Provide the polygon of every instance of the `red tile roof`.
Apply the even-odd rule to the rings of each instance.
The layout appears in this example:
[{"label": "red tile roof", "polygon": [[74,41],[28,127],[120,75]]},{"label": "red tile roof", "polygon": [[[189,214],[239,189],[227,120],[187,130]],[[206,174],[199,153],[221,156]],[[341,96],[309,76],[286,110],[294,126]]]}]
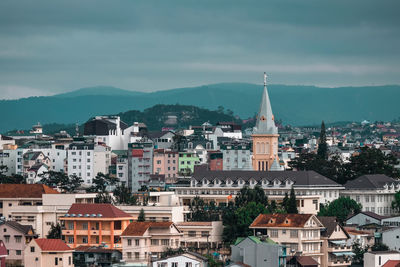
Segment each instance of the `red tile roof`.
[{"label": "red tile roof", "polygon": [[179,227],[180,226],[212,226],[212,222],[200,222],[193,221],[189,222],[182,222],[175,224]]},{"label": "red tile roof", "polygon": [[172,222],[131,222],[121,235],[122,236],[143,236],[144,233],[150,228],[168,228],[174,223]]},{"label": "red tile roof", "polygon": [[304,227],[305,223],[314,215],[311,214],[260,214],[253,222],[250,226],[250,228],[267,227]]},{"label": "red tile roof", "polygon": [[400,260],[389,260],[381,267],[400,267]]},{"label": "red tile roof", "polygon": [[60,239],[55,239],[37,238],[39,239],[34,239],[35,241],[41,249],[43,251],[69,251],[73,250]]},{"label": "red tile roof", "polygon": [[0,198],[42,198],[42,194],[59,194],[59,192],[53,189],[46,185],[40,184],[0,184]]},{"label": "red tile roof", "polygon": [[103,216],[100,218],[123,218],[132,217],[132,216],[125,212],[117,208],[111,204],[82,204],[74,203],[70,208],[67,213],[70,214],[76,214],[74,215],[82,214],[83,216],[86,214],[100,214]]}]

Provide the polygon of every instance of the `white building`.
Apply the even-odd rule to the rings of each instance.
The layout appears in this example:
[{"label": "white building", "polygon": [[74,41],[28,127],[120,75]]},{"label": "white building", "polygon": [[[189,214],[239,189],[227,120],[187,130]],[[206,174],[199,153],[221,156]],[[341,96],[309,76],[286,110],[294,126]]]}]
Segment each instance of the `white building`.
[{"label": "white building", "polygon": [[223,170],[252,170],[252,165],[251,161],[252,157],[251,150],[251,146],[250,142],[242,141],[232,141],[226,142],[220,145],[220,149],[223,155]]},{"label": "white building", "polygon": [[27,176],[26,183],[31,184],[40,182],[41,178],[42,179],[41,175],[49,171],[49,167],[45,164],[41,163],[33,165],[31,168],[29,168],[27,172]]},{"label": "white building", "polygon": [[111,164],[111,152],[110,147],[103,145],[96,145],[92,143],[78,142],[73,142],[69,147],[67,160],[68,172],[67,170],[68,176],[75,175],[79,176],[84,180],[84,184],[88,185],[92,185],[92,180],[98,173],[109,174],[109,167]]},{"label": "white building", "polygon": [[357,178],[353,180],[349,181],[345,184],[345,190],[341,191],[340,194],[342,196],[349,197],[353,199],[362,205],[362,211],[370,211],[380,215],[388,216],[396,213],[391,207],[391,204],[394,199],[394,194],[400,190],[400,182],[394,179],[382,174],[376,174],[374,175],[364,175]]},{"label": "white building", "polygon": [[176,267],[180,266],[191,267],[207,267],[208,265],[208,259],[205,257],[199,254],[191,252],[186,252],[185,254],[179,255],[169,257],[155,260],[152,261],[151,266],[154,267]]},{"label": "white building", "polygon": [[400,252],[394,251],[370,251],[364,254],[364,267],[380,267],[384,265],[388,260],[400,260]]},{"label": "white building", "polygon": [[97,116],[90,121],[86,122],[84,126],[84,136],[88,136],[95,137],[94,140],[95,143],[103,143],[110,147],[113,150],[128,150],[128,144],[137,141],[141,138],[140,134],[142,130],[146,129],[146,126],[144,124],[136,122],[131,126],[128,126],[125,122],[121,121],[119,116]]},{"label": "white building", "polygon": [[0,149],[3,149],[3,146],[11,145],[15,145],[15,140],[13,138],[5,136],[0,134]]},{"label": "white building", "polygon": [[153,155],[154,149],[152,141],[148,141],[142,140],[142,141],[129,144],[128,157],[128,185],[130,189],[134,192],[139,190],[142,185],[146,185],[149,180],[151,175],[153,171]]},{"label": "white building", "polygon": [[399,251],[400,251],[400,227],[395,227],[397,228],[393,228],[383,231],[382,234],[382,243],[387,245],[388,246],[390,250]]}]

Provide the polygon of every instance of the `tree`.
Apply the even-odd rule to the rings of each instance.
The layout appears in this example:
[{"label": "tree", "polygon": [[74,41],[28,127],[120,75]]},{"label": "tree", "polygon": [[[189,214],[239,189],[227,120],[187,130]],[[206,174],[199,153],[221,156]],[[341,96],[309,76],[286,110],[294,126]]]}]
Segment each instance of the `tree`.
[{"label": "tree", "polygon": [[140,222],[144,222],[145,220],[145,215],[143,207],[140,211],[137,221]]},{"label": "tree", "polygon": [[393,209],[399,213],[400,211],[400,191],[399,191],[395,193],[394,198],[394,199],[391,204],[392,208]]},{"label": "tree", "polygon": [[298,213],[297,204],[294,188],[292,186],[290,193],[290,195],[287,206],[287,213],[292,214],[296,214]]},{"label": "tree", "polygon": [[287,212],[289,203],[289,197],[287,192],[285,192],[285,195],[281,204],[282,209],[286,212]]},{"label": "tree", "polygon": [[111,203],[114,201],[113,200],[108,191],[111,187],[115,186],[119,180],[118,179],[118,178],[113,177],[108,174],[98,173],[94,179],[93,180],[93,185],[86,190],[88,192],[97,192],[97,194],[95,200],[96,203]]},{"label": "tree", "polygon": [[356,214],[360,212],[362,208],[361,204],[358,203],[354,200],[348,197],[339,197],[339,198],[331,202],[327,205],[322,205],[321,203],[320,213],[319,211],[318,216],[335,216],[340,224],[343,224],[344,222],[350,214]]},{"label": "tree", "polygon": [[395,156],[391,154],[385,155],[381,150],[374,148],[363,147],[358,155],[353,155],[349,160],[350,162],[345,165],[347,179],[354,179],[360,176],[368,174],[384,174],[390,177],[396,178],[400,178],[400,171],[393,167],[398,164],[398,160]]},{"label": "tree", "polygon": [[84,182],[82,178],[76,175],[72,175],[68,177],[68,175],[63,172],[49,171],[43,173],[39,175],[41,178],[41,183],[47,185],[51,187],[55,187],[59,188],[64,192],[73,192]]},{"label": "tree", "polygon": [[317,155],[321,158],[327,160],[328,158],[328,148],[326,140],[326,133],[324,121],[322,121],[321,125],[321,129],[320,134],[318,148]]},{"label": "tree", "polygon": [[258,185],[253,188],[255,189],[251,189],[247,186],[242,188],[235,199],[235,205],[238,207],[244,206],[250,202],[254,202],[263,204],[265,206],[269,205],[268,204],[268,198],[265,194],[264,190],[259,186]]},{"label": "tree", "polygon": [[382,243],[375,243],[371,248],[372,251],[388,251],[389,249],[389,248],[386,244]]},{"label": "tree", "polygon": [[358,241],[357,241],[352,244],[352,250],[355,255],[353,256],[352,261],[353,263],[358,264],[362,266],[364,266],[363,257],[366,252],[368,252],[368,246],[364,248],[361,245]]},{"label": "tree", "polygon": [[121,185],[119,185],[114,189],[113,194],[115,198],[116,203],[120,204],[137,205],[137,199],[132,193],[130,189],[123,184]]},{"label": "tree", "polygon": [[51,239],[61,239],[62,235],[62,229],[60,224],[58,222],[55,226],[53,222],[51,225],[51,227],[46,238]]}]

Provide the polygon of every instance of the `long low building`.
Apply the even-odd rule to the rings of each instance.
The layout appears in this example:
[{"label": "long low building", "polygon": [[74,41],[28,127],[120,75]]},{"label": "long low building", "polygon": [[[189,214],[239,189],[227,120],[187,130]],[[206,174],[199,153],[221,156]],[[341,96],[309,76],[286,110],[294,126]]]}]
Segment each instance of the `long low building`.
[{"label": "long low building", "polygon": [[315,196],[315,200],[311,203],[319,207],[319,203],[326,203],[334,200],[339,197],[339,192],[344,190],[343,186],[324,176],[319,174],[314,171],[212,171],[201,169],[197,169],[191,179],[189,187],[176,187],[175,189],[182,205],[188,205],[193,197],[198,196],[209,201],[213,201],[217,203],[227,203],[231,196],[235,197],[243,187],[247,186],[253,188],[257,185],[261,187],[269,198],[279,200],[284,198],[286,192],[289,194],[292,187],[294,188],[295,192],[299,199],[303,196]]}]

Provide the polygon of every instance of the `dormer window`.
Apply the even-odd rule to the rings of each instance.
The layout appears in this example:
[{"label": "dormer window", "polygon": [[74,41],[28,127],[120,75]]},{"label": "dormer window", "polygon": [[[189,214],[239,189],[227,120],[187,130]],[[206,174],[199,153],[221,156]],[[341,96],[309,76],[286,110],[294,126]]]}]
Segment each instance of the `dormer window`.
[{"label": "dormer window", "polygon": [[193,144],[194,143],[190,142],[188,144],[188,149],[193,149]]}]

